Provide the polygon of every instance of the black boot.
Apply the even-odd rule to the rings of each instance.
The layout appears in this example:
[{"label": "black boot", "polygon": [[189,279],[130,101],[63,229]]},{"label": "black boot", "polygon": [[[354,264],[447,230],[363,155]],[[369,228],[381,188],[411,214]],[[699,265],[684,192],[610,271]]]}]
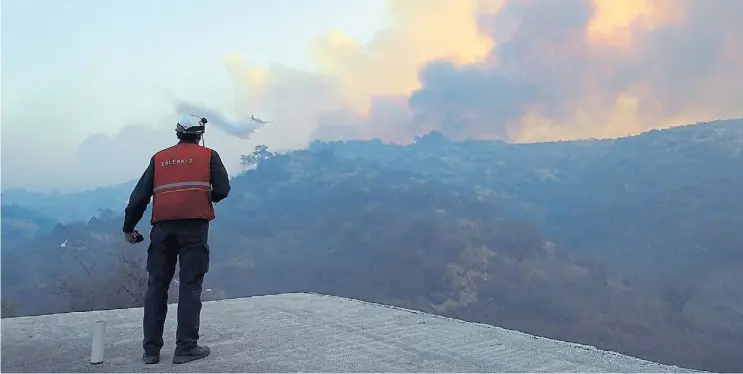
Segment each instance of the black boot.
[{"label": "black boot", "polygon": [[150,354],[144,353],[143,356],[143,360],[145,364],[155,364],[159,363],[160,359],[160,355],[158,354]]},{"label": "black boot", "polygon": [[196,347],[184,352],[176,352],[173,358],[173,364],[181,364],[196,360],[198,360],[206,357],[210,355],[210,350],[208,346],[196,346]]}]

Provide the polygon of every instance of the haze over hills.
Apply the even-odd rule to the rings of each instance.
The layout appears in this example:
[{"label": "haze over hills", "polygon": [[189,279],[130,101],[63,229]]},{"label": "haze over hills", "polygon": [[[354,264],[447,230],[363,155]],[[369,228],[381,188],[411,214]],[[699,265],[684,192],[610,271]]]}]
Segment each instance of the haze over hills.
[{"label": "haze over hills", "polygon": [[45,193],[16,188],[2,191],[2,199],[3,205],[14,204],[39,212],[59,222],[67,223],[77,221],[87,221],[101,209],[110,209],[116,211],[123,210],[136,181],[130,181],[112,186],[100,187],[94,189],[72,193]]},{"label": "haze over hills", "polygon": [[30,239],[35,235],[41,235],[52,229],[59,221],[33,210],[16,205],[2,204],[0,215],[2,219],[2,246],[11,246],[20,242]]},{"label": "haze over hills", "polygon": [[[743,194],[743,120],[726,120],[650,132],[621,139],[515,144],[496,141],[452,141],[433,131],[407,147],[373,141],[314,142],[308,149],[282,154],[259,150],[245,160],[259,165],[234,178],[229,203],[219,204],[211,233],[212,263],[206,286],[212,299],[282,292],[310,291],[397,305],[591,345],[663,363],[716,371],[742,371],[743,342],[743,251]],[[131,183],[78,194],[22,200],[25,193],[3,194],[3,204],[14,203],[32,227],[6,240],[6,210],[3,206],[3,299],[18,302],[18,314],[137,306],[141,283],[141,268],[145,247],[122,245],[120,209],[113,204],[130,193]],[[84,222],[50,225],[44,215],[60,220],[64,211]],[[138,229],[148,231],[145,219]]]}]

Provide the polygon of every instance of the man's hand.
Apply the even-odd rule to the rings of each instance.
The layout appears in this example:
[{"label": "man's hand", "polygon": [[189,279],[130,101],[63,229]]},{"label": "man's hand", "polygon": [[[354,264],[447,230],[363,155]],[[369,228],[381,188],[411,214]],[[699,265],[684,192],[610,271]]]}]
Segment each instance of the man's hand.
[{"label": "man's hand", "polygon": [[132,232],[128,233],[124,233],[124,237],[127,242],[131,244],[135,244],[143,241],[144,237],[136,230]]}]

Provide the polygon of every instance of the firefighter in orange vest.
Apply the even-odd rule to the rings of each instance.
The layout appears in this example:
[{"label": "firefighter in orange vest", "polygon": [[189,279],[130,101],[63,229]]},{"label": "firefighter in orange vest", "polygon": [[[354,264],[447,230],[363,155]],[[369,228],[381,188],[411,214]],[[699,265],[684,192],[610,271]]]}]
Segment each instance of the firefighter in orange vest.
[{"label": "firefighter in orange vest", "polygon": [[155,154],[132,192],[125,214],[123,229],[125,239],[132,244],[142,241],[143,237],[134,229],[148,207],[149,200],[153,198],[150,239],[147,258],[147,269],[149,276],[144,307],[144,318],[143,361],[148,364],[158,364],[163,343],[163,332],[167,309],[168,290],[176,269],[176,262],[180,260],[179,299],[177,317],[176,348],[172,363],[178,364],[200,359],[210,355],[208,346],[198,346],[202,287],[203,279],[209,268],[209,247],[207,243],[209,223],[215,216],[213,204],[227,197],[230,190],[228,174],[217,152],[199,144],[205,129],[206,119],[193,115],[186,117],[177,123],[176,132],[178,143]]}]

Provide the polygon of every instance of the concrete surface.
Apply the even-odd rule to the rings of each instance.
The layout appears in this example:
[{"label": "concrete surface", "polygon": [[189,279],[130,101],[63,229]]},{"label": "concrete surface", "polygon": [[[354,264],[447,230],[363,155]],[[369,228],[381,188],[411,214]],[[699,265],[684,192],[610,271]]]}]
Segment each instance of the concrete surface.
[{"label": "concrete surface", "polygon": [[[283,294],[203,303],[201,342],[211,347],[213,353],[208,358],[181,365],[171,364],[175,329],[175,304],[169,310],[161,364],[145,366],[141,361],[142,309],[130,309],[16,318],[2,320],[2,372],[693,372],[689,370],[659,364],[585,346],[551,340],[491,326],[465,322],[403,309],[336,297],[311,294]],[[89,365],[93,325],[98,319],[107,321],[104,364]]]}]

